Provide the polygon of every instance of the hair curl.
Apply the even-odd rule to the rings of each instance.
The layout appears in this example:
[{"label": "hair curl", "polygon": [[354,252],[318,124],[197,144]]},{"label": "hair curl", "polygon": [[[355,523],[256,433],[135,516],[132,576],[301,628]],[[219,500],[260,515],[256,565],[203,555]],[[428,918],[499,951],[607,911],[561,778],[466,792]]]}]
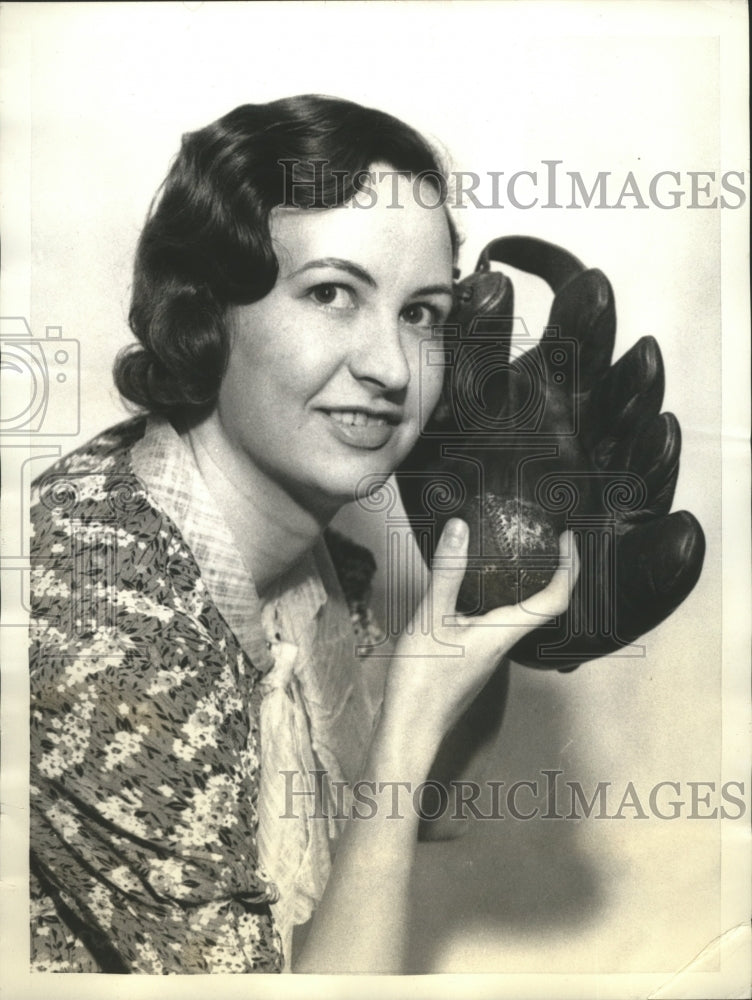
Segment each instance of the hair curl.
[{"label": "hair curl", "polygon": [[[327,208],[343,204],[362,188],[367,170],[378,161],[397,170],[441,178],[445,175],[435,153],[419,133],[391,115],[337,98],[303,95],[257,105],[242,105],[203,129],[184,135],[179,152],[153,203],[137,247],[129,324],[139,343],[121,351],[115,363],[115,382],[122,396],[144,409],[167,415],[201,412],[215,404],[231,347],[225,317],[228,305],[252,303],[264,297],[275,284],[279,267],[270,239],[269,218],[273,208],[285,204],[305,208]],[[449,218],[453,249],[457,247],[457,233]]]}]

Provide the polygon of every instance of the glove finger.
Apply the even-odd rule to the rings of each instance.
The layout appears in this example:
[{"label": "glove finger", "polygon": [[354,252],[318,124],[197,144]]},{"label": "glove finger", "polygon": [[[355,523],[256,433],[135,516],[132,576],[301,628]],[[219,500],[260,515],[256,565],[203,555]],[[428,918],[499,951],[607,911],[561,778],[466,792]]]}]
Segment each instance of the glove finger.
[{"label": "glove finger", "polygon": [[681,448],[681,432],[679,422],[672,413],[663,413],[656,416],[635,436],[618,444],[610,467],[610,471],[625,470],[643,479],[644,495],[638,511],[624,511],[621,515],[622,521],[643,520],[647,517],[664,516],[670,512],[678,476]]},{"label": "glove finger", "polygon": [[606,531],[598,539],[593,532],[585,532],[579,541],[583,570],[571,603],[567,626],[570,633],[559,651],[570,656],[579,651],[588,653],[588,659],[608,654],[636,640],[656,627],[681,603],[694,587],[701,571],[705,548],[704,535],[698,521],[688,512],[682,511],[632,527],[612,544]]},{"label": "glove finger", "polygon": [[571,363],[558,366],[562,377],[556,381],[560,388],[572,396],[590,391],[609,369],[615,340],[616,322],[614,297],[610,283],[604,274],[595,268],[580,274],[567,284],[555,297],[551,307],[547,328],[539,344],[539,348],[551,370],[556,371],[556,352],[562,349],[571,356]]},{"label": "glove finger", "polygon": [[497,416],[504,401],[514,309],[514,294],[512,281],[500,272],[471,274],[455,286],[455,306],[449,323],[459,326],[459,340],[445,335],[444,348],[451,356],[446,368],[442,396],[433,418],[435,423],[442,424],[452,421],[462,427],[462,414],[471,420],[475,416],[484,424]]},{"label": "glove finger", "polygon": [[515,645],[510,654],[511,659],[528,666],[567,672],[576,668],[580,663],[612,653],[652,630],[669,616],[694,588],[701,572],[705,550],[704,534],[696,518],[688,511],[680,511],[632,528],[619,539],[613,560],[611,547],[601,543],[599,554],[581,550],[581,572],[568,611],[555,626],[536,630]]},{"label": "glove finger", "polygon": [[[579,274],[557,296],[552,305],[548,326],[538,344],[527,352],[513,355],[510,362],[508,381],[500,387],[503,416],[508,420],[506,430],[529,430],[533,412],[539,414],[533,421],[540,432],[572,434],[578,423],[579,400],[608,372],[615,336],[615,312],[611,287],[601,272],[592,270]],[[591,448],[590,442],[583,436],[585,447]],[[513,418],[518,413],[521,421],[518,425]]]},{"label": "glove finger", "polygon": [[555,297],[551,307],[547,326],[538,344],[525,354],[521,360],[530,371],[541,371],[546,386],[554,387],[557,395],[573,400],[578,396],[589,392],[608,372],[614,347],[616,324],[614,298],[610,283],[602,272],[592,269],[581,273],[570,281]]},{"label": "glove finger", "polygon": [[592,389],[587,424],[587,438],[596,466],[600,468],[607,467],[617,439],[633,436],[659,413],[663,398],[665,383],[664,367],[659,346],[655,338],[647,336],[642,338],[613,365]]},{"label": "glove finger", "polygon": [[631,641],[658,625],[682,602],[695,586],[701,572],[705,551],[704,533],[697,519],[689,511],[679,511],[634,527],[623,535],[618,543],[616,569],[618,606],[617,625],[623,637]]},{"label": "glove finger", "polygon": [[486,246],[479,258],[476,270],[480,272],[488,272],[491,261],[511,266],[544,279],[555,293],[559,292],[565,285],[585,269],[583,263],[570,252],[559,246],[534,237],[520,236],[507,236],[494,240]]}]

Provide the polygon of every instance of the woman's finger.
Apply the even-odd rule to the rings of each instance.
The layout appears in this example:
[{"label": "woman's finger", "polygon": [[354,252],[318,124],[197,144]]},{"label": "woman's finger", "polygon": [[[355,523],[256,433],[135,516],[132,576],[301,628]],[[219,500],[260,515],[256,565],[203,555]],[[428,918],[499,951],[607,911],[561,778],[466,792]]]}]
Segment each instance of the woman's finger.
[{"label": "woman's finger", "polygon": [[453,518],[445,526],[438,543],[432,563],[430,583],[423,600],[424,607],[428,601],[427,611],[429,620],[440,626],[445,616],[455,614],[457,598],[466,571],[467,561],[468,528],[466,522],[458,518]]}]

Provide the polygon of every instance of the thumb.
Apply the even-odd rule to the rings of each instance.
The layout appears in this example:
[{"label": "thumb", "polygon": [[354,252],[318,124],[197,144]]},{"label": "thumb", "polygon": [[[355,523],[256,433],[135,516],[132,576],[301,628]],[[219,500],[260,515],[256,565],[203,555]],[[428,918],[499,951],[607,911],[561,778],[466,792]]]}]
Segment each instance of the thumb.
[{"label": "thumb", "polygon": [[427,602],[429,619],[440,625],[444,615],[455,615],[457,599],[467,566],[468,527],[464,520],[453,518],[448,521],[443,530],[433,557],[430,582],[423,601],[424,609]]}]

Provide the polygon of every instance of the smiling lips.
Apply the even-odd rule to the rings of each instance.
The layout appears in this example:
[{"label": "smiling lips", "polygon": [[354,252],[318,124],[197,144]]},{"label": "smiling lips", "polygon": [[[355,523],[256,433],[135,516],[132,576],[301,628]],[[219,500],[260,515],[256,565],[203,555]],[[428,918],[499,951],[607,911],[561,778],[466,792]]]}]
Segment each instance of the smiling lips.
[{"label": "smiling lips", "polygon": [[356,426],[385,425],[387,421],[385,417],[370,414],[363,411],[351,410],[329,411],[329,415],[338,423],[348,426]]},{"label": "smiling lips", "polygon": [[374,450],[384,446],[390,439],[400,419],[398,414],[383,415],[360,410],[325,410],[321,411],[327,419],[327,423],[334,436],[344,443],[359,448]]}]

